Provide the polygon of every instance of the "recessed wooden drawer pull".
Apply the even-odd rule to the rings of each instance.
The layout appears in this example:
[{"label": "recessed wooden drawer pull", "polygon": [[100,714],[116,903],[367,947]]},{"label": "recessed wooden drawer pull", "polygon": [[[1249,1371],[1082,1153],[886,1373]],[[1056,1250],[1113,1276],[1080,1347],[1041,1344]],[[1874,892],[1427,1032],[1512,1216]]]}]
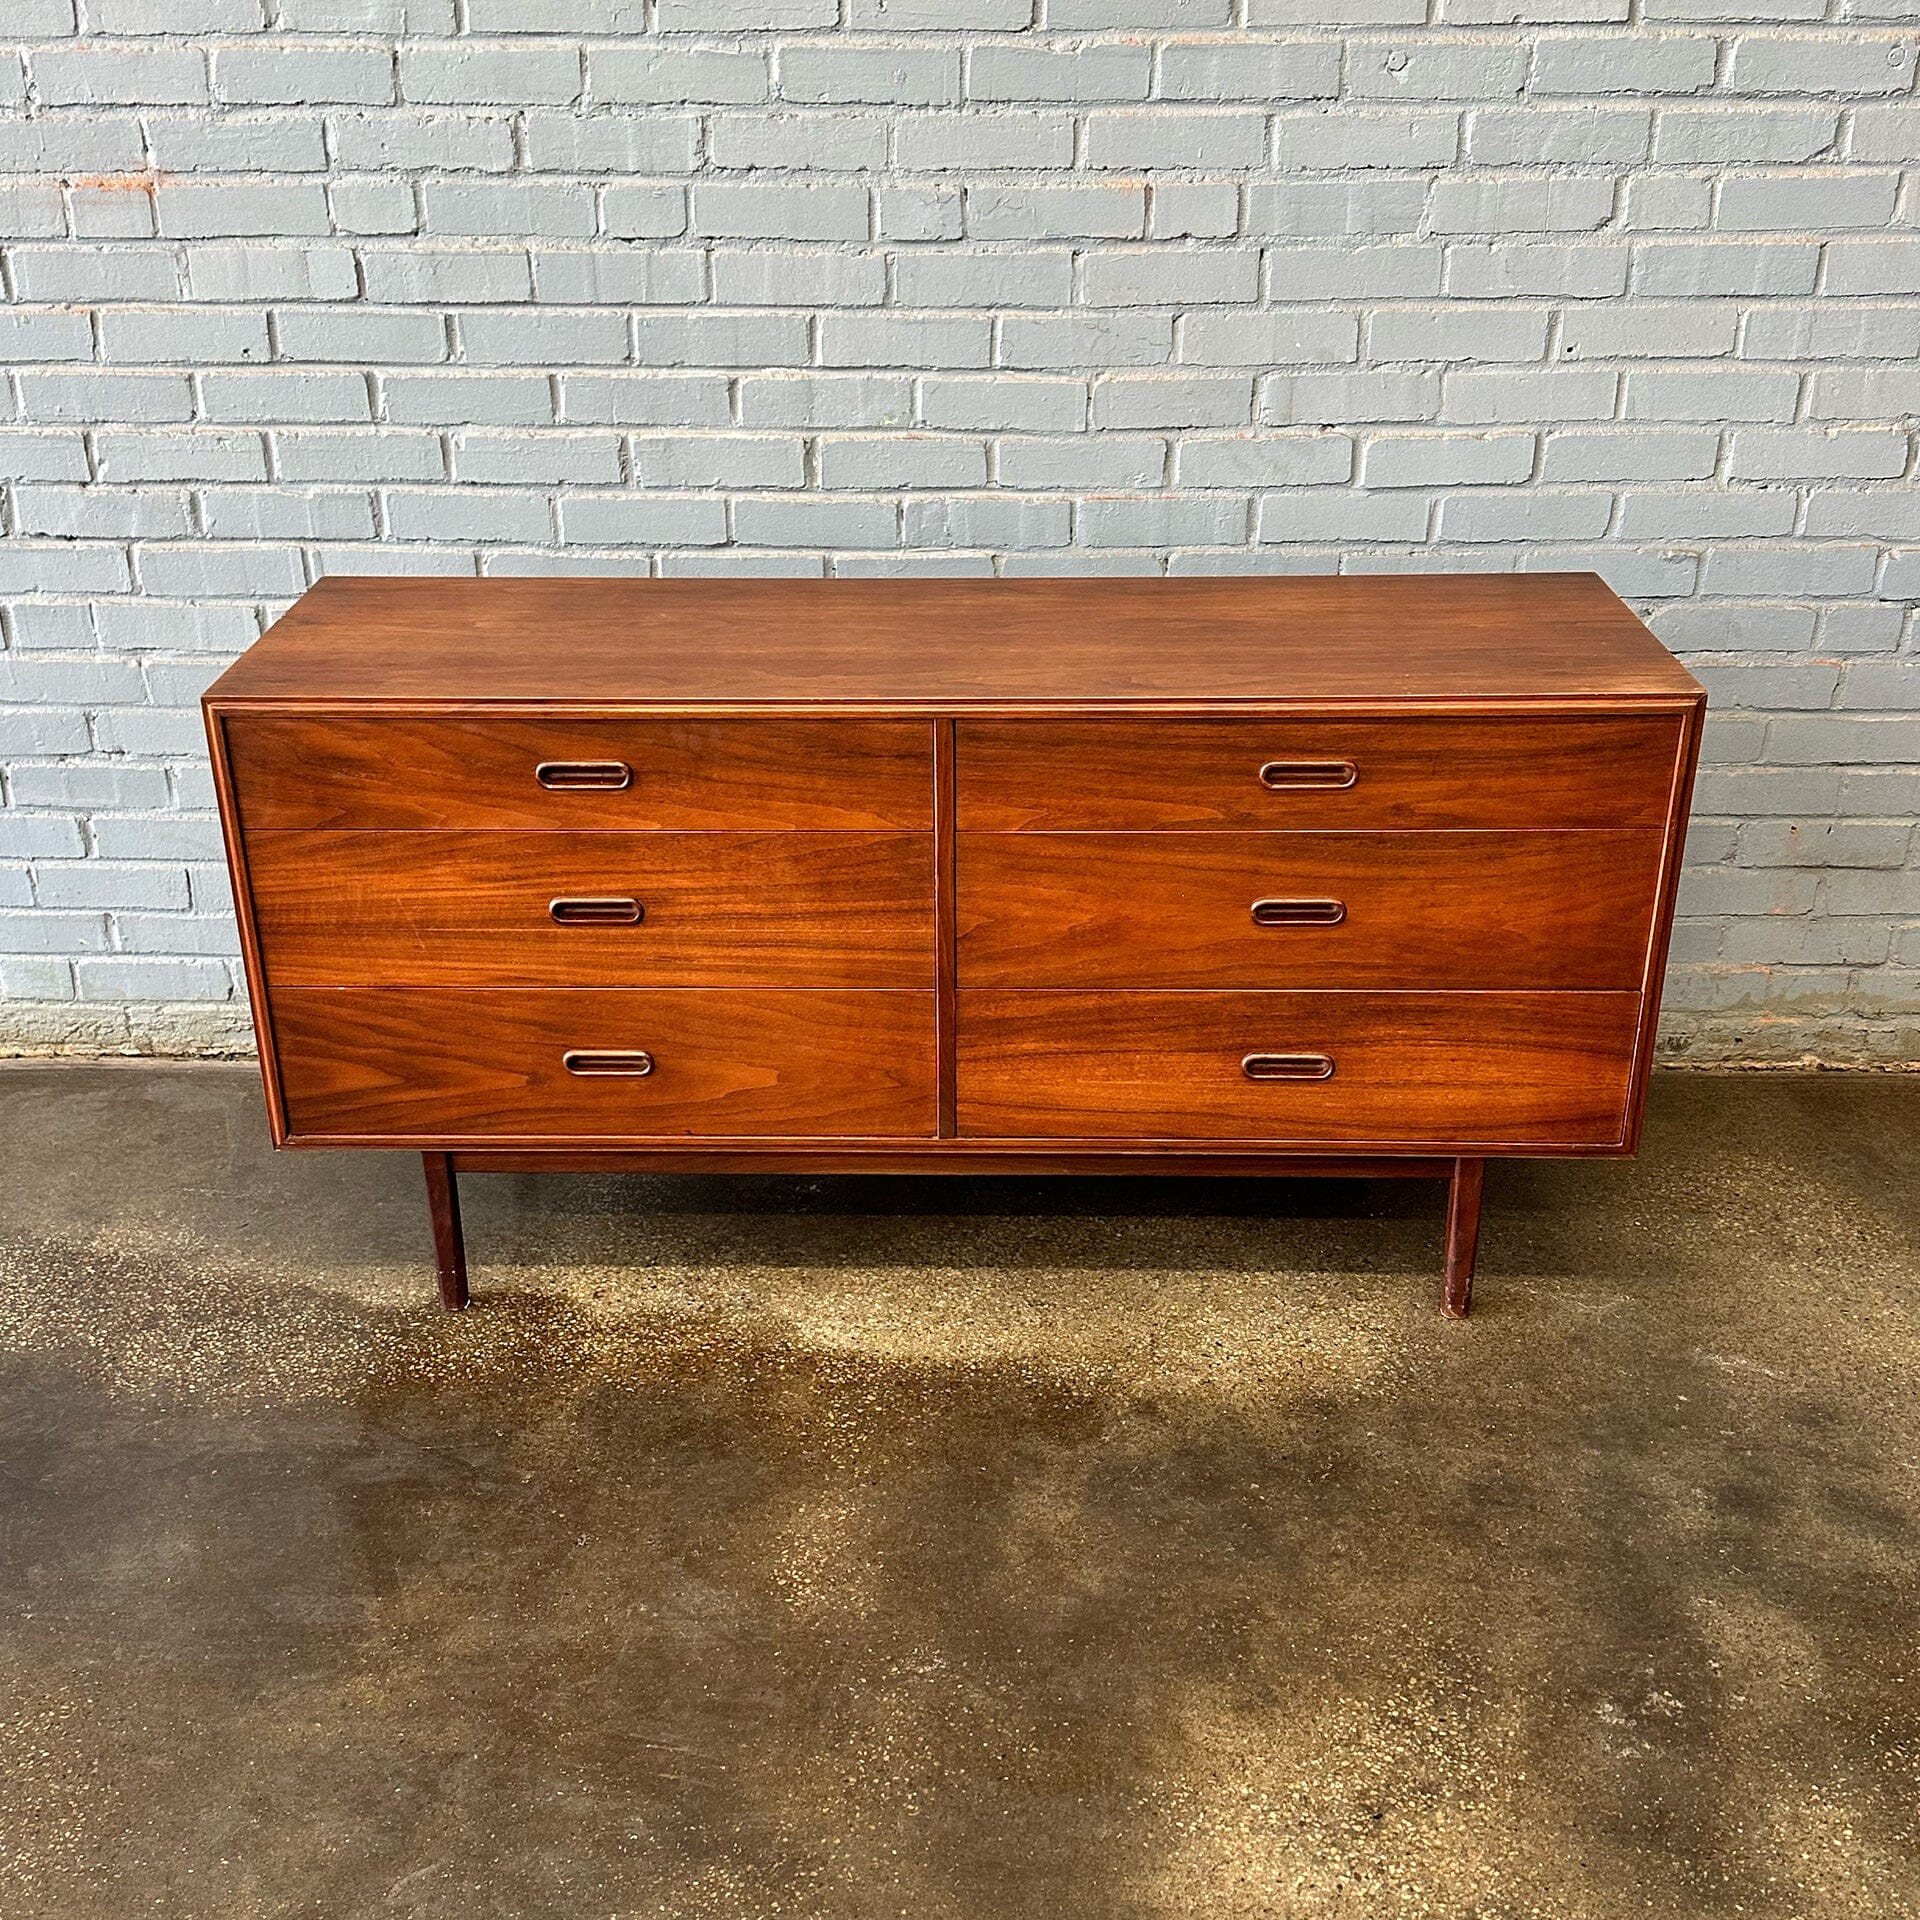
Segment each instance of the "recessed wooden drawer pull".
[{"label": "recessed wooden drawer pull", "polygon": [[638,924],[644,920],[645,908],[637,899],[618,897],[583,897],[579,898],[556,898],[549,903],[550,917],[562,926]]},{"label": "recessed wooden drawer pull", "polygon": [[535,767],[535,778],[542,786],[551,790],[576,790],[609,791],[623,790],[632,784],[632,768],[623,761],[580,761],[576,762],[542,762]]},{"label": "recessed wooden drawer pull", "polygon": [[584,1077],[626,1076],[637,1077],[651,1074],[654,1069],[654,1058],[643,1050],[569,1050],[563,1054],[563,1065],[569,1073]]},{"label": "recessed wooden drawer pull", "polygon": [[1347,917],[1344,902],[1336,899],[1270,899],[1257,900],[1252,903],[1251,916],[1255,924],[1264,927],[1305,926],[1332,926],[1340,923]]},{"label": "recessed wooden drawer pull", "polygon": [[1358,769],[1351,761],[1271,761],[1260,767],[1258,777],[1261,784],[1271,790],[1306,789],[1342,789],[1352,787],[1358,779]]},{"label": "recessed wooden drawer pull", "polygon": [[1243,1072],[1248,1079],[1258,1081],[1296,1080],[1322,1080],[1332,1077],[1335,1067],[1331,1057],[1319,1054],[1252,1053],[1244,1057],[1241,1063]]}]

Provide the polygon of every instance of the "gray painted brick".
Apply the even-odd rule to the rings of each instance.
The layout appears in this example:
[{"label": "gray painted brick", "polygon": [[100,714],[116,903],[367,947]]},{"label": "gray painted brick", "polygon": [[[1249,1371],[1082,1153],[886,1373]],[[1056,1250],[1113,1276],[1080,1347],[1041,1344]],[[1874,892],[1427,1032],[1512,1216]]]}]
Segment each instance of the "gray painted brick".
[{"label": "gray painted brick", "polygon": [[1405,234],[1416,230],[1421,223],[1427,190],[1423,180],[1373,177],[1336,181],[1291,181],[1281,185],[1254,184],[1247,189],[1247,228],[1250,233],[1295,236],[1335,234]]},{"label": "gray painted brick", "polygon": [[534,295],[541,303],[599,305],[613,304],[668,305],[695,303],[704,298],[705,256],[694,248],[650,248],[616,252],[535,250],[530,257]]},{"label": "gray painted brick", "polygon": [[805,103],[867,104],[902,107],[954,104],[961,96],[959,50],[853,48],[803,43],[781,50],[777,86],[783,99]]},{"label": "gray painted brick", "polygon": [[828,367],[895,367],[968,368],[988,366],[992,352],[992,324],[986,317],[868,313],[825,315],[820,326],[820,361]]},{"label": "gray painted brick", "polygon": [[692,198],[692,226],[695,233],[714,238],[763,238],[793,240],[866,240],[870,220],[866,187],[851,183],[712,182],[696,185]]},{"label": "gray painted brick", "polygon": [[589,95],[597,102],[629,103],[746,104],[768,99],[771,91],[771,63],[765,46],[691,47],[667,44],[590,48],[587,57]]},{"label": "gray painted brick", "polygon": [[1264,115],[1249,111],[1153,108],[1089,113],[1085,120],[1085,164],[1092,168],[1133,172],[1153,168],[1233,169],[1259,165],[1264,156],[1268,126]]},{"label": "gray painted brick", "polygon": [[1704,90],[1714,82],[1718,53],[1716,42],[1711,37],[1654,31],[1627,34],[1577,35],[1542,39],[1535,50],[1529,90],[1539,95],[1686,95]]},{"label": "gray painted brick", "polygon": [[1653,143],[1653,158],[1662,164],[1786,162],[1806,161],[1831,151],[1838,137],[1840,115],[1831,107],[1758,107],[1741,105],[1704,107],[1672,106],[1659,112]]},{"label": "gray painted brick", "polygon": [[162,183],[156,196],[160,232],[176,238],[325,235],[329,230],[329,213],[325,189],[312,182],[264,183],[241,179],[216,182],[184,181]]},{"label": "gray painted brick", "polygon": [[1632,165],[1646,158],[1653,133],[1653,115],[1644,108],[1634,109],[1606,104],[1560,107],[1531,103],[1519,108],[1480,107],[1471,114],[1467,142],[1467,155],[1476,166]]},{"label": "gray painted brick", "polygon": [[[1540,361],[1546,350],[1549,316],[1544,309],[1460,306],[1448,308],[1381,309],[1368,322],[1366,359],[1377,362],[1404,361]],[[1570,326],[1577,315],[1571,311],[1562,322]]]},{"label": "gray painted brick", "polygon": [[[913,380],[902,374],[799,372],[746,376],[739,383],[741,424],[751,426],[860,428],[909,425],[913,416]],[[719,396],[724,420],[725,393]],[[925,384],[931,388],[939,383],[930,377]]]},{"label": "gray painted brick", "polygon": [[1732,478],[1746,480],[1790,480],[1812,478],[1893,478],[1906,471],[1910,439],[1904,430],[1864,428],[1743,428],[1732,435],[1727,471]]},{"label": "gray painted brick", "polygon": [[1286,113],[1277,115],[1274,124],[1274,161],[1280,168],[1331,171],[1376,168],[1418,168],[1445,165],[1453,159],[1459,143],[1459,112],[1433,109],[1401,110],[1379,107],[1354,111]]},{"label": "gray painted brick", "polygon": [[394,96],[394,61],[390,50],[376,45],[327,45],[308,42],[297,46],[235,45],[216,48],[212,59],[213,93],[217,100],[243,105],[344,104],[385,104]]},{"label": "gray painted brick", "polygon": [[513,120],[506,114],[438,112],[407,109],[376,115],[340,114],[329,119],[330,140],[339,166],[351,170],[431,168],[472,172],[502,172],[514,164]]},{"label": "gray painted brick", "polygon": [[[628,316],[619,310],[473,309],[460,315],[458,329],[461,355],[468,365],[508,367],[546,363],[553,366],[624,363],[631,357]],[[437,315],[410,315],[405,317],[430,322],[438,330],[442,325]],[[406,355],[379,355],[386,360],[406,359]],[[444,354],[420,354],[416,358],[444,358]]]},{"label": "gray painted brick", "polygon": [[1267,44],[1241,42],[1172,42],[1161,51],[1155,92],[1164,99],[1189,101],[1246,100],[1262,102],[1333,98],[1339,91],[1340,50],[1334,43],[1299,42]]},{"label": "gray painted brick", "polygon": [[1074,119],[1065,112],[969,112],[898,117],[894,134],[896,164],[904,169],[938,171],[963,168],[972,173],[999,168],[1048,170],[1072,165],[1074,145]]},{"label": "gray painted brick", "polygon": [[1250,420],[1253,384],[1250,378],[1184,374],[1115,375],[1095,383],[1092,396],[1092,421],[1095,428],[1125,430],[1164,428],[1242,426]]},{"label": "gray painted brick", "polygon": [[966,227],[972,237],[991,240],[1053,240],[1067,238],[1138,238],[1145,230],[1145,189],[1136,185],[1091,185],[1024,187],[976,186],[966,194]]},{"label": "gray painted brick", "polygon": [[[819,249],[760,249],[748,251],[716,250],[710,258],[714,300],[722,305],[799,307],[874,306],[886,298],[886,262],[880,254],[850,254]],[[955,304],[904,294],[907,305]]]},{"label": "gray painted brick", "polygon": [[877,168],[885,164],[889,141],[888,120],[880,114],[837,111],[794,111],[763,113],[717,112],[708,117],[708,156],[713,166],[730,169],[774,168],[843,171]]},{"label": "gray painted brick", "polygon": [[137,47],[95,43],[71,47],[51,47],[35,50],[32,59],[33,80],[40,104],[51,107],[115,105],[201,105],[210,98],[205,54],[193,46]]},{"label": "gray painted brick", "polygon": [[819,448],[821,486],[871,492],[898,489],[940,489],[984,487],[987,481],[986,447],[982,441],[919,433],[823,438]]},{"label": "gray painted brick", "polygon": [[968,98],[985,101],[1034,101],[1095,102],[1145,100],[1150,87],[1152,52],[1146,45],[1090,45],[1072,50],[1015,46],[982,45],[970,49],[964,85]]},{"label": "gray painted brick", "polygon": [[[1672,1003],[1682,1021],[1761,1005],[1822,1035],[1816,1004],[1882,1022],[1920,991],[1920,939],[1890,936],[1913,851],[1920,521],[1912,439],[1920,407],[1920,260],[1908,173],[1920,163],[1911,0],[1643,0],[1395,0],[1356,0],[1336,24],[1307,0],[675,0],[635,0],[275,0],[156,0],[94,0],[82,40],[68,0],[21,0],[36,98],[20,54],[0,47],[0,355],[8,364],[0,677],[5,740],[0,1000],[86,991],[227,999],[236,954],[194,704],[199,690],[311,577],[350,572],[868,576],[1595,569],[1699,661],[1716,703],[1693,866],[1719,879],[1677,942]],[[49,863],[74,906],[20,905],[28,860]],[[158,872],[165,905],[125,905]]]},{"label": "gray painted brick", "polygon": [[1035,316],[1011,313],[1001,323],[1000,364],[1011,368],[1037,370],[1082,366],[1096,368],[1155,365],[1167,361],[1171,356],[1172,322],[1167,315],[1124,312]]},{"label": "gray painted brick", "polygon": [[1052,432],[1071,431],[1086,426],[1089,406],[1088,384],[1084,379],[995,377],[990,379],[930,378],[921,384],[921,418],[924,425],[968,430]]},{"label": "gray painted brick", "polygon": [[1128,437],[1105,433],[1052,436],[1010,436],[997,442],[996,473],[999,484],[1011,489],[1044,491],[1158,487],[1166,477],[1168,443],[1162,438],[1148,436]]},{"label": "gray painted brick", "polygon": [[1033,0],[848,0],[848,24],[853,28],[900,32],[928,31],[943,32],[972,30],[1018,31],[1032,24]]},{"label": "gray painted brick", "polygon": [[[453,475],[458,479],[483,484],[527,485],[540,483],[596,485],[616,485],[621,478],[618,439],[610,433],[550,432],[535,434],[474,430],[458,433],[453,440]],[[592,376],[583,376],[567,385],[593,385]]]},{"label": "gray painted brick", "polygon": [[1762,231],[1817,228],[1878,228],[1891,221],[1900,177],[1891,171],[1867,172],[1821,169],[1796,172],[1729,174],[1722,178],[1715,207],[1715,226],[1727,231]]},{"label": "gray painted brick", "polygon": [[1915,46],[1871,37],[1847,38],[1835,35],[1782,35],[1740,37],[1732,46],[1725,85],[1733,93],[1806,95],[1819,93],[1880,94],[1904,93],[1912,89],[1915,73]]},{"label": "gray painted brick", "polygon": [[[1074,254],[1066,250],[1048,251],[1025,248],[1017,251],[978,249],[945,249],[935,252],[902,252],[894,258],[895,295],[904,306],[934,308],[1062,308],[1072,303]],[[1089,273],[1095,261],[1113,256],[1088,255]]]},{"label": "gray painted brick", "polygon": [[629,442],[634,481],[638,486],[693,489],[738,487],[799,489],[804,485],[806,471],[805,442],[797,436],[711,433],[635,436]]},{"label": "gray painted brick", "polygon": [[1254,251],[1191,250],[1145,247],[1136,249],[1090,251],[1083,256],[1082,272],[1085,301],[1092,306],[1181,306],[1249,303],[1259,298],[1260,259]]},{"label": "gray painted brick", "polygon": [[566,422],[640,426],[724,426],[731,420],[727,381],[715,373],[650,372],[563,375],[560,384],[560,418]]},{"label": "gray painted brick", "polygon": [[581,54],[570,46],[468,42],[423,43],[403,48],[399,58],[400,94],[408,102],[431,105],[561,104],[578,98],[582,88]]},{"label": "gray painted brick", "polygon": [[1066,546],[1071,533],[1071,509],[1065,500],[985,494],[909,499],[904,504],[904,539],[910,548],[1048,549]]},{"label": "gray painted brick", "polygon": [[734,506],[734,536],[743,545],[832,549],[890,547],[898,544],[898,513],[892,501],[794,495],[744,497]]},{"label": "gray painted brick", "polygon": [[572,493],[560,501],[561,539],[573,544],[599,546],[710,546],[722,544],[727,540],[727,511],[725,501],[704,497],[677,497],[641,492],[613,494]]},{"label": "gray painted brick", "polygon": [[1615,184],[1610,176],[1482,176],[1458,174],[1436,181],[1428,199],[1428,223],[1434,233],[1585,231],[1604,225],[1612,215]]},{"label": "gray painted brick", "polygon": [[1370,438],[1361,455],[1359,482],[1370,488],[1431,487],[1520,483],[1531,476],[1535,453],[1535,436],[1529,432],[1499,432],[1488,434],[1381,435]]},{"label": "gray painted brick", "polygon": [[1344,435],[1329,433],[1285,434],[1248,432],[1229,435],[1190,434],[1177,443],[1176,476],[1181,485],[1209,488],[1217,486],[1259,488],[1346,483],[1353,475],[1354,443]]},{"label": "gray painted brick", "polygon": [[[186,250],[186,289],[193,299],[219,302],[337,300],[355,298],[358,284],[354,254],[349,248],[336,246],[264,247],[217,245],[191,247]],[[176,288],[132,297],[167,298],[178,292]],[[145,260],[159,255],[131,255]]]},{"label": "gray painted brick", "polygon": [[1359,321],[1353,314],[1300,308],[1255,314],[1193,314],[1186,319],[1180,333],[1180,358],[1184,363],[1207,366],[1262,366],[1350,362],[1358,358]]},{"label": "gray painted brick", "polygon": [[1760,243],[1733,241],[1645,241],[1635,246],[1633,285],[1636,293],[1672,296],[1692,296],[1805,294],[1813,290],[1820,248],[1807,242],[1783,240]]}]

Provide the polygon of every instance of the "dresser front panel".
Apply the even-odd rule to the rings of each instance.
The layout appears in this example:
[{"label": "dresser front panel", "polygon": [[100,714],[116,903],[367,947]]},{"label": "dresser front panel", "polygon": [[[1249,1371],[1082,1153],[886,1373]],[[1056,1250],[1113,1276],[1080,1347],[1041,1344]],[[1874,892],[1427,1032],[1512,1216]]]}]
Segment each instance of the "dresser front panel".
[{"label": "dresser front panel", "polygon": [[1662,839],[1656,831],[961,834],[957,850],[958,980],[965,987],[1309,987],[1638,989],[1656,902]]},{"label": "dresser front panel", "polygon": [[[934,842],[928,833],[553,833],[272,831],[249,837],[249,860],[262,956],[269,986],[765,986],[934,987]],[[595,918],[632,910],[635,920]]]},{"label": "dresser front panel", "polygon": [[[695,1137],[929,1138],[935,1132],[935,1006],[932,992],[745,990],[433,990],[284,988],[273,993],[275,1037],[291,1133],[301,1139],[570,1141]],[[578,1064],[627,1069],[582,1073],[568,1069],[570,1053]]]},{"label": "dresser front panel", "polygon": [[[1234,1139],[1288,1145],[1576,1148],[1616,1145],[1624,1139],[1640,996],[1629,993],[968,992],[959,994],[958,1117],[962,1137],[1040,1139]],[[1250,1078],[1248,1059],[1312,1077]]]},{"label": "dresser front panel", "polygon": [[[226,746],[242,819],[249,831],[288,829],[932,830],[932,723],[911,720],[773,719],[618,719],[284,716],[244,712],[225,718]],[[620,787],[542,784],[546,782],[627,777]]]},{"label": "dresser front panel", "polygon": [[1662,828],[1666,821],[1683,722],[1676,714],[1437,717],[1411,715],[1354,719],[1311,717],[1137,720],[959,721],[957,728],[957,820],[961,831],[1196,829]]}]

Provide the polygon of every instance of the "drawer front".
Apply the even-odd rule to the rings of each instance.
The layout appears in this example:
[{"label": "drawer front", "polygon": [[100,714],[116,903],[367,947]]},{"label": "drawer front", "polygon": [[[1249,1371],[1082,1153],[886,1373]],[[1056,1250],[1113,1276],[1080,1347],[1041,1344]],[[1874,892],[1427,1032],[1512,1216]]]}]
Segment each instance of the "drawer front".
[{"label": "drawer front", "polygon": [[934,996],[930,993],[759,990],[463,991],[293,988],[272,994],[275,1046],[292,1134],[301,1138],[608,1140],[684,1137],[913,1137],[933,1134],[936,1114]]},{"label": "drawer front", "polygon": [[916,721],[615,719],[599,720],[282,717],[250,713],[225,717],[227,748],[242,824],[248,829],[702,829],[931,830],[932,750],[930,724]]},{"label": "drawer front", "polygon": [[956,733],[957,820],[963,830],[1466,828],[1659,828],[1665,822],[1681,735],[1680,716],[1409,717],[1381,719],[1289,718],[1050,722],[961,722]]},{"label": "drawer front", "polygon": [[1598,1147],[1623,1139],[1639,996],[1626,993],[1015,993],[975,990],[959,994],[957,1091],[960,1131],[970,1137],[1089,1139],[1232,1139],[1291,1145]]},{"label": "drawer front", "polygon": [[248,866],[266,978],[271,986],[439,985],[454,986],[822,986],[931,988],[934,982],[933,845],[931,835],[846,833],[539,833],[290,831],[249,834]]},{"label": "drawer front", "polygon": [[966,834],[957,846],[958,978],[963,986],[1554,988],[1639,988],[1656,900],[1663,837],[1653,831],[1574,832]]}]

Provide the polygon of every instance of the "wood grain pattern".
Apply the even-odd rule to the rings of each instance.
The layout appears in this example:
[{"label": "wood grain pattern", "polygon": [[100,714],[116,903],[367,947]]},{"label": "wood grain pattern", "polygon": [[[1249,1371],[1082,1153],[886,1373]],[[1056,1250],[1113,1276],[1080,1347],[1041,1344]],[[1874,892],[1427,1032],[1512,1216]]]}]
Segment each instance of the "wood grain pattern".
[{"label": "wood grain pattern", "polygon": [[1595,574],[1564,574],[1203,579],[825,580],[324,579],[213,686],[214,701],[402,706],[441,702],[792,704],[872,709],[1008,704],[1503,699],[1697,698],[1698,686]]},{"label": "wood grain pattern", "polygon": [[[1629,993],[1057,993],[962,990],[959,996],[958,1111],[963,1135],[1078,1139],[1127,1136],[1253,1138],[1310,1146],[1366,1144],[1574,1147],[1616,1144],[1623,1135],[1638,995]],[[1253,1052],[1326,1055],[1335,1065],[1329,1079],[1254,1082],[1240,1065]]]},{"label": "wood grain pattern", "polygon": [[[439,985],[458,986],[816,986],[932,988],[935,976],[933,839],[927,834],[700,833],[265,832],[247,838],[260,944],[271,986]],[[557,925],[548,910],[558,897],[629,897],[645,914],[638,924]]]},{"label": "wood grain pattern", "polygon": [[[921,721],[431,718],[237,714],[225,724],[239,809],[248,832],[284,829],[931,830],[931,728]],[[624,761],[633,768],[633,785],[620,791],[549,791],[534,776],[542,762]]]},{"label": "wood grain pattern", "polygon": [[[1660,870],[1662,839],[1658,832],[962,834],[958,844],[958,979],[963,987],[1638,988]],[[1273,897],[1338,902],[1345,915],[1336,925],[1256,925],[1252,902]]]},{"label": "wood grain pattern", "polygon": [[[282,988],[275,992],[281,1065],[293,1135],[308,1140],[372,1136],[439,1144],[499,1137],[555,1141],[685,1136],[933,1136],[935,1116],[933,993],[776,990],[462,990]],[[576,1078],[562,1064],[569,1049],[645,1050],[655,1065],[645,1077]]]},{"label": "wood grain pattern", "polygon": [[[958,822],[962,831],[1182,829],[1265,830],[1661,827],[1681,733],[1681,716],[1636,714],[1429,718],[1412,711],[1402,717],[1339,719],[1312,716],[1138,721],[961,721],[958,731]],[[1262,765],[1277,761],[1352,764],[1358,777],[1345,789],[1268,790],[1258,778]]]}]

